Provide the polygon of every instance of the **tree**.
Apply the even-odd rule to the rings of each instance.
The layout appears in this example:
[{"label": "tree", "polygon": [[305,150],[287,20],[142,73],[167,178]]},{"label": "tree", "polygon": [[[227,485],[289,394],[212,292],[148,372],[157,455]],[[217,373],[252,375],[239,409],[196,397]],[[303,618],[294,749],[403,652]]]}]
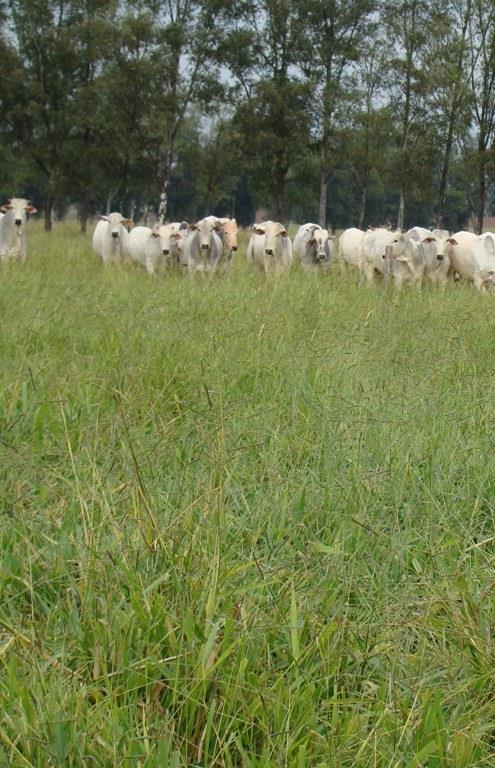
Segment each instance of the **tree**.
[{"label": "tree", "polygon": [[356,179],[361,189],[359,210],[357,218],[357,226],[362,229],[365,225],[369,190],[373,172],[379,166],[380,152],[384,145],[384,138],[391,134],[393,127],[392,117],[389,110],[378,104],[383,96],[383,82],[386,71],[385,42],[379,28],[376,28],[373,35],[363,44],[362,55],[356,67],[354,92],[357,99],[352,107],[352,116],[353,128],[350,149],[352,153],[352,163]]},{"label": "tree", "polygon": [[490,152],[493,146],[495,134],[495,6],[482,0],[473,0],[472,12],[469,18],[469,49],[470,55],[469,68],[472,94],[474,122],[477,130],[477,154],[476,158],[478,181],[477,225],[477,232],[482,234],[485,211],[488,180],[488,174],[490,170]]},{"label": "tree", "polygon": [[425,64],[432,76],[433,86],[431,97],[432,128],[436,129],[441,150],[441,160],[436,221],[438,228],[444,228],[446,224],[447,206],[447,194],[450,168],[456,139],[461,131],[465,133],[469,130],[469,91],[465,64],[468,48],[468,27],[472,9],[472,0],[452,0],[446,3],[442,1],[433,8],[432,21],[436,34],[431,37]]},{"label": "tree", "polygon": [[334,159],[333,141],[336,127],[349,105],[349,92],[352,82],[350,69],[353,62],[358,60],[375,5],[374,0],[360,0],[350,3],[345,0],[337,0],[327,3],[316,0],[299,0],[298,5],[298,26],[304,30],[307,43],[302,49],[303,55],[299,63],[311,86],[312,97],[311,101],[313,122],[312,128],[319,162],[319,207],[318,218],[321,226],[326,226],[328,195],[328,182]]},{"label": "tree", "polygon": [[429,4],[424,0],[386,0],[384,11],[384,20],[393,53],[389,77],[390,100],[398,116],[398,148],[396,160],[396,172],[399,190],[399,202],[397,218],[397,228],[404,229],[406,195],[416,167],[411,158],[417,146],[419,136],[423,135],[428,116],[425,106],[425,99],[430,83],[423,65],[424,52],[429,35]]},{"label": "tree", "polygon": [[9,33],[9,55],[12,65],[8,82],[2,80],[0,91],[3,122],[10,134],[13,148],[18,147],[31,160],[34,172],[41,177],[43,189],[45,228],[50,229],[52,225],[52,213],[56,192],[61,184],[63,156],[69,144],[74,126],[71,117],[71,109],[85,68],[80,56],[81,15],[91,18],[96,10],[105,5],[97,0],[90,6],[88,0],[22,0],[10,0],[6,23]]},{"label": "tree", "polygon": [[229,33],[219,52],[237,83],[237,98],[241,94],[245,97],[235,112],[234,123],[248,160],[249,174],[255,187],[258,204],[269,207],[274,199],[274,216],[284,221],[288,215],[287,200],[287,187],[292,170],[309,143],[308,125],[309,121],[308,106],[309,91],[305,80],[297,70],[298,57],[303,43],[297,4],[294,0],[248,0],[244,5],[224,11]]}]

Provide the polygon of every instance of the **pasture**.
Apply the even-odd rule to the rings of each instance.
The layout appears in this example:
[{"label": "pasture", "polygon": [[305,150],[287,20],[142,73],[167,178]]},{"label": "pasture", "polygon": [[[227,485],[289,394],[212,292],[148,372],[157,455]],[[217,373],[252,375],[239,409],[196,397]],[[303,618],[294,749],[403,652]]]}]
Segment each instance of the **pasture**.
[{"label": "pasture", "polygon": [[298,768],[340,766],[456,768],[493,765],[495,738],[495,535],[495,303],[462,283],[443,292],[359,287],[353,274],[316,277],[294,269],[287,279],[266,280],[246,268],[243,241],[233,270],[224,280],[154,279],[131,265],[103,269],[77,230],[59,224],[50,236],[30,224],[28,261],[1,267],[0,382],[1,559],[0,574],[0,766],[88,766]]}]

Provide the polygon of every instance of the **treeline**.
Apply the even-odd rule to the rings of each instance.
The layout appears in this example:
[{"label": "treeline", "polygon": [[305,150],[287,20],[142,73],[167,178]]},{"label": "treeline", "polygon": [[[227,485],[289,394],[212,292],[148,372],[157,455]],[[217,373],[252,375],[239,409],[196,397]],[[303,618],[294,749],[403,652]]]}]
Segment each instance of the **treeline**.
[{"label": "treeline", "polygon": [[334,227],[390,222],[399,226],[430,223],[456,230],[473,215],[481,232],[484,215],[492,210],[491,190],[495,175],[495,4],[484,0],[85,0],[5,0],[0,6],[2,76],[0,80],[0,194],[29,196],[44,213],[46,228],[50,228],[53,216],[76,204],[83,229],[89,216],[116,208],[137,219],[154,210],[161,218],[197,218],[207,213],[236,216],[241,223],[251,222],[259,208],[278,219],[316,220]]}]

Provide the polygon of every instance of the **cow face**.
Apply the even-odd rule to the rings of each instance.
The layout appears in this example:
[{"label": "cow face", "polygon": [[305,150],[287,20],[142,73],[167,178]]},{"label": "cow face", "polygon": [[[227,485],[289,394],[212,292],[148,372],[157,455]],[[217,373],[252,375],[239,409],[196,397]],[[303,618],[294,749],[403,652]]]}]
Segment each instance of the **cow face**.
[{"label": "cow face", "polygon": [[20,231],[27,218],[27,214],[36,213],[37,209],[30,205],[28,200],[21,198],[12,198],[0,208],[1,211],[10,215],[17,229]]},{"label": "cow face", "polygon": [[165,256],[178,258],[179,251],[178,246],[182,236],[178,230],[177,225],[171,224],[163,225],[152,232],[152,236],[159,239],[159,245],[161,253]]},{"label": "cow face", "polygon": [[409,263],[411,255],[410,243],[404,234],[398,234],[390,243],[392,250],[392,260],[398,262]]},{"label": "cow face", "polygon": [[333,237],[329,235],[328,230],[319,228],[320,229],[315,230],[312,242],[315,246],[315,261],[319,264],[329,261],[331,252]]},{"label": "cow face", "polygon": [[[438,237],[433,234],[423,239],[420,244],[420,248],[423,255],[427,272],[431,273],[436,271],[443,272],[447,272],[450,266],[450,259],[448,255],[448,237]],[[436,231],[440,234],[444,232],[440,230]]]},{"label": "cow face", "polygon": [[133,224],[132,220],[124,218],[119,212],[113,212],[107,215],[101,215],[100,219],[108,223],[108,227],[112,241],[116,245],[118,244],[125,233]]},{"label": "cow face", "polygon": [[287,237],[287,232],[284,226],[279,223],[272,223],[265,228],[265,254],[269,256],[274,256],[278,251],[282,241],[284,241]]},{"label": "cow face", "polygon": [[189,228],[197,233],[200,249],[203,254],[207,256],[210,252],[212,244],[212,240],[213,232],[218,232],[221,226],[219,221],[213,221],[210,219],[204,219],[192,225]]},{"label": "cow face", "polygon": [[219,219],[221,227],[221,233],[224,243],[235,253],[238,249],[238,228],[236,219],[224,218]]}]

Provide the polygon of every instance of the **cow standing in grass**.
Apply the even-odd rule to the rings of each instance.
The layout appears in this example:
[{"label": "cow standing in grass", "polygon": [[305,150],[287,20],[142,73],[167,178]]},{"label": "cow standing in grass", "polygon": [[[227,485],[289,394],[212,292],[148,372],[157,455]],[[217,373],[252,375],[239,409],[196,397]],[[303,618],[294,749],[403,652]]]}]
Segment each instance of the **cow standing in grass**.
[{"label": "cow standing in grass", "polygon": [[37,213],[37,209],[30,205],[28,200],[21,198],[11,198],[2,206],[1,210],[3,215],[0,220],[0,261],[17,260],[24,261],[27,254],[27,239],[26,230],[27,214]]},{"label": "cow standing in grass", "polygon": [[278,222],[269,221],[255,224],[248,246],[247,253],[248,262],[253,263],[258,269],[266,274],[271,273],[287,273],[292,263],[292,244],[285,227]]},{"label": "cow standing in grass", "polygon": [[222,257],[218,266],[218,270],[224,273],[230,268],[232,261],[233,255],[238,249],[238,226],[235,218],[229,218],[227,217],[221,218],[212,215],[205,217],[204,221],[208,221],[215,225],[216,230],[222,241],[223,247]]},{"label": "cow standing in grass", "polygon": [[373,282],[376,276],[388,278],[389,263],[387,259],[387,247],[389,246],[400,237],[400,231],[393,231],[383,228],[368,230],[365,234],[362,241],[362,255],[361,268],[364,275],[367,279],[369,283]]},{"label": "cow standing in grass", "polygon": [[311,223],[307,223],[300,227],[294,239],[294,255],[300,262],[303,269],[309,272],[315,272],[326,271],[329,267],[331,263],[333,255],[333,238],[327,230],[318,225]]},{"label": "cow standing in grass", "polygon": [[224,249],[224,245],[219,233],[221,228],[218,220],[214,217],[208,217],[188,226],[189,230],[184,247],[184,260],[188,267],[190,274],[199,273],[206,275],[213,275],[220,265],[223,255]]},{"label": "cow standing in grass", "polygon": [[339,260],[341,265],[341,269],[345,271],[347,266],[352,266],[361,269],[362,257],[362,246],[365,232],[356,228],[349,228],[344,231],[340,237],[339,242]]},{"label": "cow standing in grass", "polygon": [[456,272],[460,278],[473,282],[478,290],[491,292],[495,290],[495,237],[491,232],[478,236],[468,231],[459,231],[447,240],[448,246],[447,253],[450,259],[451,269]]},{"label": "cow standing in grass", "polygon": [[108,215],[100,216],[100,220],[97,224],[94,231],[92,242],[93,249],[104,263],[117,263],[122,261],[129,255],[128,246],[129,233],[127,228],[132,226],[132,221],[123,217],[119,212],[113,212]]},{"label": "cow standing in grass", "polygon": [[187,222],[175,222],[162,225],[153,230],[148,227],[142,226],[135,227],[130,233],[128,247],[131,260],[146,267],[149,274],[156,275],[160,270],[177,268],[182,264],[183,258],[182,254],[188,227]]}]

